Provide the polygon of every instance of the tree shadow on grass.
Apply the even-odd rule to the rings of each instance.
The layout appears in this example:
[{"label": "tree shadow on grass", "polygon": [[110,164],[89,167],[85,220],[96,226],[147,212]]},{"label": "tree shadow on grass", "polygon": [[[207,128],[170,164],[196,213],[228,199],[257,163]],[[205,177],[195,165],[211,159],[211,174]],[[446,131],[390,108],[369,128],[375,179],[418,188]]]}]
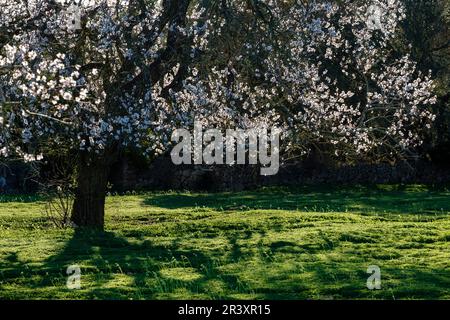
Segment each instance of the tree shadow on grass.
[{"label": "tree shadow on grass", "polygon": [[[11,252],[0,264],[2,282],[20,278],[29,289],[27,299],[42,298],[41,289],[52,288],[44,298],[125,299],[198,298],[221,299],[234,299],[237,295],[267,299],[308,299],[397,298],[437,299],[450,296],[450,270],[429,270],[416,266],[401,270],[391,266],[385,267],[383,261],[379,261],[382,272],[383,291],[369,291],[366,287],[367,275],[364,270],[372,261],[354,263],[343,259],[341,263],[310,259],[318,255],[328,255],[338,248],[340,244],[330,244],[325,234],[309,244],[300,244],[293,241],[263,241],[265,232],[231,232],[226,234],[227,249],[216,252],[208,249],[194,249],[183,246],[183,238],[177,238],[164,245],[154,243],[150,240],[127,239],[115,233],[77,229],[58,254],[48,257],[41,266],[29,267],[18,259],[17,252]],[[82,290],[70,290],[65,287],[67,266],[79,264],[82,274]],[[259,237],[260,241],[251,246],[246,242],[254,237]],[[285,258],[296,263],[291,265],[282,260]],[[0,297],[3,296],[0,283]],[[37,276],[37,280],[30,281]]]},{"label": "tree shadow on grass", "polygon": [[[111,232],[76,229],[72,238],[65,245],[60,253],[47,259],[43,268],[48,273],[61,274],[63,279],[68,277],[63,273],[69,265],[80,265],[82,272],[82,278],[90,280],[85,280],[87,288],[87,299],[121,299],[138,298],[153,299],[165,294],[173,294],[179,289],[194,295],[211,294],[207,285],[210,280],[219,280],[226,290],[238,290],[241,285],[237,276],[222,274],[216,270],[217,262],[220,257],[194,249],[186,250],[181,248],[177,239],[166,245],[157,245],[148,240],[141,241],[129,240]],[[180,270],[181,274],[167,275],[163,273],[168,270]],[[185,279],[186,274],[182,274],[183,270],[192,271],[193,277]],[[36,288],[49,284],[47,280],[36,284]],[[214,298],[228,299],[227,295],[219,295]],[[119,283],[121,278],[128,278],[124,284]],[[238,248],[235,254],[239,255]]]},{"label": "tree shadow on grass", "polygon": [[350,187],[316,186],[301,187],[288,189],[284,188],[269,188],[255,191],[231,193],[183,194],[154,194],[149,196],[143,201],[144,205],[171,209],[204,207],[216,210],[247,210],[251,209],[278,210],[294,210],[318,212],[368,212],[377,213],[448,214],[450,210],[450,192],[443,187],[438,188],[428,187],[415,189],[400,185],[387,187],[379,186],[354,186]]}]

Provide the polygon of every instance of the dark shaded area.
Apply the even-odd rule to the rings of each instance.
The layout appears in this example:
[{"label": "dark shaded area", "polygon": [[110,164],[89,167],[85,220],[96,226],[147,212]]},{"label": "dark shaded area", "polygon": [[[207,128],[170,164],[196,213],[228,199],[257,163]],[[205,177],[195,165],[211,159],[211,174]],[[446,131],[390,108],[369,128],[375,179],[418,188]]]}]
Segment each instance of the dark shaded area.
[{"label": "dark shaded area", "polygon": [[0,178],[4,178],[4,186],[0,190],[0,195],[8,193],[9,194],[19,194],[17,193],[26,194],[35,193],[39,188],[38,184],[36,180],[36,173],[32,166],[28,164],[24,163],[20,161],[10,161],[7,163],[0,162]]},{"label": "dark shaded area", "polygon": [[177,166],[172,163],[170,156],[166,155],[154,160],[151,164],[124,156],[114,167],[110,179],[114,191],[122,192],[130,190],[186,190],[216,192],[221,191],[234,191],[249,190],[264,186],[289,186],[335,184],[367,184],[395,183],[446,184],[450,183],[450,167],[443,165],[436,165],[427,161],[419,161],[414,163],[380,164],[361,163],[352,165],[339,165],[331,163],[325,159],[319,159],[313,156],[304,160],[282,164],[277,175],[271,176],[261,176],[259,167],[250,165],[230,166],[193,166],[185,165]]},{"label": "dark shaded area", "polygon": [[[309,186],[314,185],[320,187],[324,185],[351,184],[360,184],[370,186],[374,184],[409,184],[446,185],[450,184],[450,167],[437,165],[424,161],[413,164],[401,163],[396,165],[363,163],[352,165],[344,165],[338,166],[324,163],[314,158],[310,158],[300,161],[287,163],[281,166],[278,175],[264,177],[257,166],[244,165],[240,166],[177,166],[173,164],[169,156],[163,156],[148,163],[139,158],[124,157],[113,166],[109,179],[112,187],[110,190],[116,192],[155,190],[185,190],[215,192],[251,190],[259,187],[282,186],[296,187],[303,185]],[[26,165],[17,164],[4,169],[7,182],[6,195],[29,194],[38,191],[38,185],[34,182],[36,178],[31,175]],[[51,174],[50,165],[46,163],[40,183],[44,184]]]},{"label": "dark shaded area", "polygon": [[422,157],[429,160],[433,163],[445,166],[449,166],[450,150],[450,13],[450,3],[446,0],[404,0],[407,18],[402,23],[405,38],[412,45],[411,49],[405,46],[404,51],[412,56],[413,60],[418,62],[418,67],[422,72],[427,73],[431,70],[436,83],[435,93],[438,99],[436,104],[433,109],[436,119],[433,128],[419,152]]}]

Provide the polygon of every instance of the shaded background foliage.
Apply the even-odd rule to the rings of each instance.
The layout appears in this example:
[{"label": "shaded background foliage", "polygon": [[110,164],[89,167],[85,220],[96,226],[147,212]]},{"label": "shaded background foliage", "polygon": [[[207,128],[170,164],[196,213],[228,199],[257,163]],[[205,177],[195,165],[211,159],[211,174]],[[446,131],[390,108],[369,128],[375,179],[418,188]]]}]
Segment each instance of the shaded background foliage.
[{"label": "shaded background foliage", "polygon": [[427,158],[433,162],[439,164],[448,165],[450,156],[450,45],[450,2],[446,0],[404,0],[407,13],[407,18],[403,24],[403,30],[405,38],[412,44],[412,51],[413,59],[418,62],[418,66],[423,70],[432,70],[436,81],[436,93],[438,97],[438,102],[435,106],[435,113],[437,117],[431,135],[425,143],[421,152],[422,156]]}]

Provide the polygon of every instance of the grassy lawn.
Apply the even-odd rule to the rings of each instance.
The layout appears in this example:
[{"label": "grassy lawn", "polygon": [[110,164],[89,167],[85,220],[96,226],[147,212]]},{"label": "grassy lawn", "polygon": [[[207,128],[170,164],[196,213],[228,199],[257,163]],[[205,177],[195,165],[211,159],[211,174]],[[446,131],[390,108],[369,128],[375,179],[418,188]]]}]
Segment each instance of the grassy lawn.
[{"label": "grassy lawn", "polygon": [[[306,187],[294,189],[266,189],[250,192],[209,194],[187,193],[151,193],[108,197],[106,232],[93,232],[56,229],[44,218],[40,201],[32,197],[0,197],[0,299],[11,299],[250,299],[450,299],[450,190],[444,187],[434,188],[423,186],[374,186],[370,187]],[[81,290],[66,289],[66,267],[77,263],[81,268]],[[373,291],[366,288],[367,268],[370,264],[381,267],[382,289]]]}]

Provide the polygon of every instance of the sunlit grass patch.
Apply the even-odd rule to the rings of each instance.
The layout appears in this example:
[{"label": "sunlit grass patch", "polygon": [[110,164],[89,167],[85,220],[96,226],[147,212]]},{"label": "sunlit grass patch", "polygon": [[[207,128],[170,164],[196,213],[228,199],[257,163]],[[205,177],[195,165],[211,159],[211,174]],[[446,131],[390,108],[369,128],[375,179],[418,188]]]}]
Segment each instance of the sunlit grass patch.
[{"label": "sunlit grass patch", "polygon": [[[450,193],[446,187],[412,186],[329,187],[267,188],[250,192],[213,194],[160,192],[110,196],[107,200],[106,230],[102,232],[55,228],[43,217],[41,202],[7,201],[0,202],[0,298],[9,299],[270,299],[450,299]],[[382,289],[370,291],[366,286],[368,265],[377,265],[381,268]],[[81,290],[70,290],[66,287],[67,267],[74,264],[81,268]]]}]

